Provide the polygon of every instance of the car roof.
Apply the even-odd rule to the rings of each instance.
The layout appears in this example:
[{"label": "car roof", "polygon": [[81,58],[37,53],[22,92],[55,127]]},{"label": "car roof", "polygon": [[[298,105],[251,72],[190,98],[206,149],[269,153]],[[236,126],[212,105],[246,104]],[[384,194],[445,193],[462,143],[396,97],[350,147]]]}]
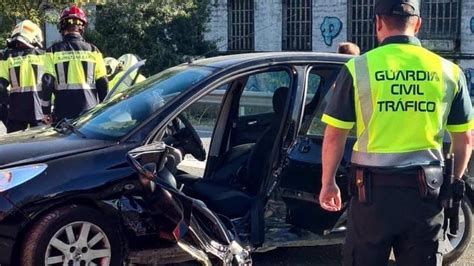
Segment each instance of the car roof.
[{"label": "car roof", "polygon": [[295,62],[324,62],[345,63],[354,56],[334,53],[302,52],[265,52],[263,53],[252,53],[228,55],[196,60],[189,63],[191,65],[197,65],[223,69],[245,63],[259,63],[265,61],[272,61],[276,63]]}]

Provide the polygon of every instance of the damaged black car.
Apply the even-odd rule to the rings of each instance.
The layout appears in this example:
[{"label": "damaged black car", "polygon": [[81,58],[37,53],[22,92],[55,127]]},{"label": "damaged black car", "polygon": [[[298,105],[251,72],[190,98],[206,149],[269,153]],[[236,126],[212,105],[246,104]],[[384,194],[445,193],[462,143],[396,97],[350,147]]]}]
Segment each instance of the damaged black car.
[{"label": "damaged black car", "polygon": [[[71,121],[64,121],[53,127],[33,129],[0,137],[0,265],[110,265],[164,263],[177,263],[195,259],[203,264],[252,265],[251,252],[262,252],[281,247],[294,247],[343,244],[349,195],[347,189],[351,151],[356,136],[350,136],[337,176],[337,181],[342,190],[343,208],[340,212],[326,212],[320,206],[316,198],[321,186],[321,150],[324,126],[320,120],[332,86],[341,67],[350,57],[336,54],[283,52],[278,53],[244,54],[197,60],[168,69],[124,91],[111,93],[106,101]],[[469,246],[472,234],[472,204],[474,200],[474,164],[470,163],[466,174],[467,192],[460,213],[460,227],[457,234],[446,233],[443,249],[446,262],[455,262]]]}]

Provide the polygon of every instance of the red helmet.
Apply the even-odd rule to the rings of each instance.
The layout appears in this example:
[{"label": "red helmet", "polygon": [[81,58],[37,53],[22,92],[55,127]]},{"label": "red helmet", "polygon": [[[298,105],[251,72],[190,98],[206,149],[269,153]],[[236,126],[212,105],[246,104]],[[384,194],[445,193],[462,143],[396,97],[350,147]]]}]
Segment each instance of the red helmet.
[{"label": "red helmet", "polygon": [[60,24],[65,24],[69,23],[71,24],[75,24],[77,20],[81,21],[85,27],[88,23],[87,17],[84,11],[80,8],[75,5],[71,6],[66,8],[61,12],[59,20]]}]

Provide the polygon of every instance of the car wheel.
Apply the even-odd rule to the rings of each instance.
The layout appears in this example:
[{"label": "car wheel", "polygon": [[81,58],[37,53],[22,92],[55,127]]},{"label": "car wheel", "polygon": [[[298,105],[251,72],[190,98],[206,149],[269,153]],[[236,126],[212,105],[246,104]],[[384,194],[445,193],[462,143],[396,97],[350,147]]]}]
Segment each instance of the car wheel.
[{"label": "car wheel", "polygon": [[97,210],[82,206],[73,205],[60,208],[49,213],[38,220],[27,234],[22,250],[21,266],[58,265],[84,266],[95,265],[122,265],[123,257],[123,251],[120,233],[117,227],[110,223],[106,217]]},{"label": "car wheel", "polygon": [[441,244],[443,256],[443,265],[448,265],[458,260],[464,253],[470,244],[473,232],[473,224],[472,207],[469,202],[470,201],[466,198],[462,201],[459,222],[459,233],[457,237],[453,237],[449,236]]}]

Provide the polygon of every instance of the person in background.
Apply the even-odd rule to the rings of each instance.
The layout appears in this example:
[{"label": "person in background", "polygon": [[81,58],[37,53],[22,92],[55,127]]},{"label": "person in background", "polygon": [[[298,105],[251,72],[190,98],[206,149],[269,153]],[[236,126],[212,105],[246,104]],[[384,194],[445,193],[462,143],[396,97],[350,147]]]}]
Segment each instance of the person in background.
[{"label": "person in background", "polygon": [[355,55],[360,55],[360,49],[358,45],[354,43],[350,42],[342,42],[338,44],[337,52],[340,54]]},{"label": "person in background", "polygon": [[[101,53],[97,47],[85,41],[82,36],[87,26],[88,21],[86,15],[83,10],[73,5],[61,11],[58,27],[63,39],[62,41],[54,44],[46,50],[45,63],[45,73],[43,77],[43,103],[44,123],[58,122],[64,119],[71,119],[76,117],[85,111],[94,107],[106,97],[108,89],[108,82],[106,69],[103,57]],[[51,102],[52,92],[55,96],[54,107],[54,112],[51,117]]]},{"label": "person in background", "polygon": [[104,57],[105,66],[106,64],[107,76],[109,81],[113,80],[113,79],[117,73],[119,73],[118,67],[117,67],[119,63],[118,60],[112,57],[106,57],[105,59]]},{"label": "person in background", "polygon": [[[110,88],[113,89],[115,85],[116,85],[126,72],[127,70],[139,62],[139,58],[133,54],[124,54],[118,58],[118,64],[117,68],[119,72],[115,76],[110,83]],[[122,91],[136,84],[145,80],[146,79],[143,75],[139,73],[138,69],[128,74],[128,75],[118,87],[115,89],[114,94]]]},{"label": "person in background", "polygon": [[43,74],[43,62],[44,52],[42,48],[43,37],[42,32],[39,26],[29,20],[24,20],[16,25],[9,39],[7,39],[7,49],[1,58],[0,69],[0,100],[1,104],[2,120],[5,121],[5,107],[8,103],[8,114],[6,118],[6,123],[7,133],[23,130],[40,125],[43,116],[40,97],[41,89],[41,78]]},{"label": "person in background", "polygon": [[[2,122],[5,127],[7,122],[8,108],[8,89],[6,90],[4,90],[0,91],[0,122]],[[4,51],[2,50],[0,50],[0,69],[2,68],[3,60],[1,60],[3,57]]]}]

